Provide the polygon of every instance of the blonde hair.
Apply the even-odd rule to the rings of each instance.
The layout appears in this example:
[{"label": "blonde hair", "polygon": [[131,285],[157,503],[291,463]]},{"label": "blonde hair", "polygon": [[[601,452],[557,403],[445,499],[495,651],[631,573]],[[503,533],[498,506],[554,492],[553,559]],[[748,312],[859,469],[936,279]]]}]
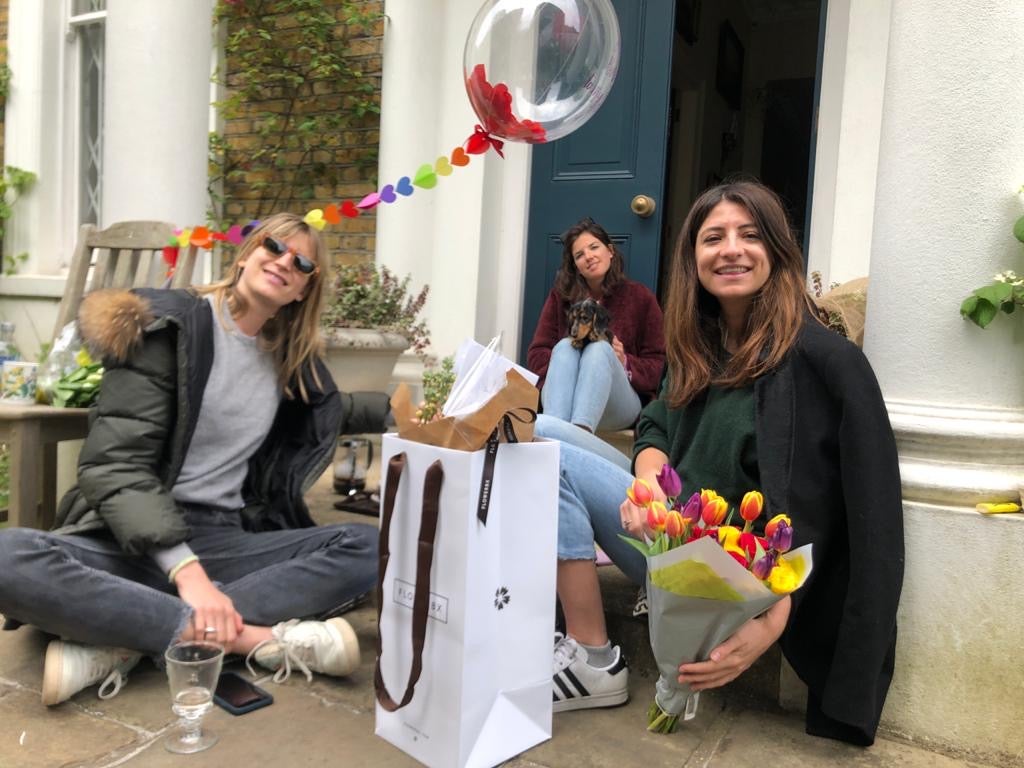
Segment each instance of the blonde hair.
[{"label": "blonde hair", "polygon": [[[712,384],[728,388],[742,387],[779,365],[794,343],[808,312],[813,306],[804,284],[804,263],[781,200],[772,190],[755,181],[734,181],[705,190],[694,202],[679,235],[672,259],[671,275],[665,313],[665,333],[669,375],[666,398],[673,408],[685,405]],[[765,244],[770,265],[770,273],[766,283],[753,299],[747,314],[745,332],[739,347],[721,371],[717,352],[721,341],[719,302],[699,283],[696,264],[696,241],[698,232],[711,211],[724,200],[741,206],[750,214]]]},{"label": "blonde hair", "polygon": [[301,217],[290,213],[278,213],[270,216],[260,223],[239,246],[229,275],[217,282],[204,286],[194,286],[200,294],[212,294],[218,317],[222,316],[225,301],[232,316],[239,317],[248,310],[247,301],[237,292],[237,284],[243,270],[243,262],[269,235],[283,241],[297,233],[306,235],[314,246],[314,253],[302,254],[315,261],[319,267],[319,272],[309,275],[304,297],[280,308],[262,327],[259,335],[262,346],[271,353],[284,395],[291,400],[296,396],[293,387],[304,402],[309,402],[309,395],[303,379],[303,369],[308,368],[316,387],[323,388],[315,363],[316,358],[323,358],[325,345],[320,326],[320,318],[323,307],[323,277],[326,265],[321,262],[326,250],[319,232],[304,222]]}]

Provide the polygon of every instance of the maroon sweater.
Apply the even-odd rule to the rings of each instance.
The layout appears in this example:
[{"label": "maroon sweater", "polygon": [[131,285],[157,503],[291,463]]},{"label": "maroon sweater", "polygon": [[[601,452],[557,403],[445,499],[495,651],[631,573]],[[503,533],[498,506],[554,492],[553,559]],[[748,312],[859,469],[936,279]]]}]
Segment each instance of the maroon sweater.
[{"label": "maroon sweater", "polygon": [[[656,396],[665,363],[665,345],[663,331],[663,316],[654,294],[643,284],[627,279],[601,302],[611,316],[610,330],[621,342],[627,357],[632,386],[644,404]],[[543,307],[534,336],[527,352],[527,367],[540,376],[538,387],[543,386],[552,350],[555,344],[568,335],[568,302],[563,300],[553,288]]]}]

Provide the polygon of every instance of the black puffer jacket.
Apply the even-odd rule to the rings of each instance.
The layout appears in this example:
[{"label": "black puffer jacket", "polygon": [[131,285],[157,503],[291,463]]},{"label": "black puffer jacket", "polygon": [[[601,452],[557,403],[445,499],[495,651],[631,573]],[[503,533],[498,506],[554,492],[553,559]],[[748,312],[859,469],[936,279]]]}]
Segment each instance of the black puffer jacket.
[{"label": "black puffer jacket", "polygon": [[[79,459],[78,484],[63,497],[57,513],[57,531],[68,534],[108,528],[126,552],[137,554],[187,541],[188,525],[170,494],[187,454],[213,360],[213,313],[209,302],[187,290],[100,291],[85,297],[79,317],[83,338],[104,360],[105,371],[100,396],[90,415],[90,428]],[[245,524],[251,531],[313,526],[303,496],[332,460],[337,436],[346,432],[381,432],[388,409],[387,396],[380,393],[339,394],[325,366],[318,359],[315,363],[322,387],[317,387],[308,368],[302,373],[311,402],[283,399],[268,436],[250,460],[243,491]],[[239,396],[245,397],[244,380],[239,382]]]}]

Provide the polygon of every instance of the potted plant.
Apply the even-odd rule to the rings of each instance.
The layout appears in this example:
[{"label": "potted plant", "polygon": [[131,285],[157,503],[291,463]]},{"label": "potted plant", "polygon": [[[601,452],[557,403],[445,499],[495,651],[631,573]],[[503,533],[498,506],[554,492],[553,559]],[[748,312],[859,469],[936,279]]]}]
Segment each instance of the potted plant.
[{"label": "potted plant", "polygon": [[410,288],[411,276],[399,278],[386,267],[370,263],[342,266],[337,269],[322,319],[327,345],[327,365],[340,389],[344,391],[385,390],[390,382],[392,370],[402,352],[409,348],[421,354],[429,344],[429,334],[425,321],[420,318],[429,290],[426,285],[417,293]]}]

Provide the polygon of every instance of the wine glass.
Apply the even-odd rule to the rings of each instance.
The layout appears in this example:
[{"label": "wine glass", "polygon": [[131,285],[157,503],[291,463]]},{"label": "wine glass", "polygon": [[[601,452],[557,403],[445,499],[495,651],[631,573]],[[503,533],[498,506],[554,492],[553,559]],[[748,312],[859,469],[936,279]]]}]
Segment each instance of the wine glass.
[{"label": "wine glass", "polygon": [[172,752],[182,754],[194,753],[207,749],[217,742],[218,737],[208,731],[201,731],[201,719],[212,706],[212,697],[220,672],[224,655],[223,647],[214,643],[201,641],[184,641],[172,645],[165,653],[166,667],[172,698],[172,709],[181,719],[164,741],[165,747]]}]

